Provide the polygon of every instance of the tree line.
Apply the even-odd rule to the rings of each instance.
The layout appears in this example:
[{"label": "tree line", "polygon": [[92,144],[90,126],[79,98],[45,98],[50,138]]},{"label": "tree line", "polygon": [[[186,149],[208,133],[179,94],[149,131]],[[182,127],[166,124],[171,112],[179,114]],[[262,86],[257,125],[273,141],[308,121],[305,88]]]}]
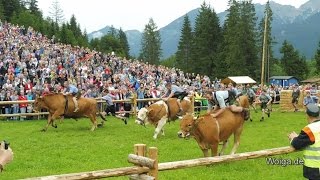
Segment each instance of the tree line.
[{"label": "tree line", "polygon": [[[289,41],[285,40],[282,44],[280,51],[283,56],[279,59],[275,58],[273,54],[272,48],[275,43],[281,43],[276,41],[271,32],[272,28],[273,13],[269,2],[266,3],[265,10],[265,14],[269,14],[258,22],[252,0],[241,1],[233,0],[229,0],[229,6],[224,24],[220,25],[220,21],[214,9],[207,4],[203,3],[196,18],[195,27],[191,27],[189,17],[185,15],[177,51],[175,55],[161,62],[162,64],[181,69],[186,72],[209,75],[211,77],[223,78],[229,76],[249,76],[260,81],[262,61],[262,53],[265,23],[265,18],[267,18],[266,38],[265,47],[266,45],[265,80],[267,83],[269,77],[279,75],[287,75],[294,76],[301,80],[313,76],[320,75],[320,43],[314,59],[306,62],[306,58],[297,51]],[[152,34],[145,29],[143,36]],[[158,47],[159,55],[162,50]]]}]

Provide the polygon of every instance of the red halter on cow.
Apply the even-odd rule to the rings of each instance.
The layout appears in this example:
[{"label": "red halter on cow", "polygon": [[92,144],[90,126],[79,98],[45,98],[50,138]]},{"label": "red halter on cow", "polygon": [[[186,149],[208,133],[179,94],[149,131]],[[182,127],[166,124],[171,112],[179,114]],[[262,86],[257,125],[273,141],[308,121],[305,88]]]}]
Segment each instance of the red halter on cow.
[{"label": "red halter on cow", "polygon": [[[74,118],[87,117],[89,117],[93,125],[92,126],[91,131],[94,131],[97,126],[98,126],[96,118],[96,114],[98,111],[97,105],[97,101],[95,99],[91,98],[84,98],[82,97],[78,99],[78,103],[79,109],[77,112],[74,112],[75,106],[73,102],[72,97],[71,95],[63,96],[65,95],[58,93],[60,94],[49,94],[42,97],[37,97],[34,103],[35,107],[35,111],[39,111],[42,108],[47,109],[49,113],[48,117],[48,121],[47,124],[43,130],[45,132],[51,123],[52,127],[58,128],[56,124],[54,124],[55,119],[59,118],[62,116]],[[105,121],[105,120],[104,116],[100,113],[99,112],[100,117]],[[101,124],[102,126],[103,124],[103,120]]]},{"label": "red halter on cow", "polygon": [[[151,105],[147,108],[142,108],[139,110],[137,118],[135,122],[138,124],[143,125],[147,123],[153,124],[156,127],[153,138],[156,139],[160,131],[161,131],[164,136],[164,126],[168,120],[172,120],[177,119],[177,115],[180,110],[178,103],[176,98],[170,98],[166,101],[161,100]],[[182,114],[188,113],[192,113],[192,108],[191,101],[189,97],[185,97],[181,102]]]},{"label": "red halter on cow", "polygon": [[[223,142],[223,146],[220,153],[221,155],[225,149],[227,145],[227,141],[232,134],[234,134],[234,144],[232,149],[231,154],[235,153],[240,143],[240,136],[242,132],[244,123],[245,113],[243,112],[237,113],[233,113],[230,108],[226,108],[217,118],[213,117],[210,113],[201,116],[197,118],[190,114],[185,115],[182,119],[180,125],[180,130],[177,135],[181,138],[187,138],[191,136],[195,138],[197,142],[205,157],[209,157],[208,150],[211,149],[212,156],[217,156],[219,142]],[[241,107],[248,107],[249,105],[248,96],[239,96]]]}]

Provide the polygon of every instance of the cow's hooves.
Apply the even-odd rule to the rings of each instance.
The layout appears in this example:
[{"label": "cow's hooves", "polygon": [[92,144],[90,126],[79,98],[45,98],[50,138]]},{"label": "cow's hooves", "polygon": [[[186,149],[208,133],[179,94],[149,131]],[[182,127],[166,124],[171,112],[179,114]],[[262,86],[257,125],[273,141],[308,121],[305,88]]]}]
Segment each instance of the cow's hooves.
[{"label": "cow's hooves", "polygon": [[57,128],[57,125],[55,125],[54,128]]},{"label": "cow's hooves", "polygon": [[103,124],[98,124],[97,127],[99,128],[103,127]]},{"label": "cow's hooves", "polygon": [[42,132],[46,132],[46,129],[41,129],[43,130],[39,130]]},{"label": "cow's hooves", "polygon": [[127,118],[124,118],[123,120],[126,125],[127,125]]}]

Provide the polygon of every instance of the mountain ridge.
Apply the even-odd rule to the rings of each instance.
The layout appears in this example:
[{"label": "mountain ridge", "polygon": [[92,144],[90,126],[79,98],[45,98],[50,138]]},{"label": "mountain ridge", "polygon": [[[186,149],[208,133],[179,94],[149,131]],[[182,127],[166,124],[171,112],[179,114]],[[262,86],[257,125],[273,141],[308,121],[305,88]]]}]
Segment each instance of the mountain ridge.
[{"label": "mountain ridge", "polygon": [[[275,38],[276,43],[273,48],[276,57],[281,57],[279,50],[284,40],[288,40],[303,55],[308,59],[313,57],[320,39],[320,25],[318,22],[320,19],[320,0],[310,0],[298,8],[290,5],[282,5],[272,1],[270,3],[273,13],[272,34]],[[162,58],[168,58],[176,52],[181,33],[181,29],[183,22],[184,15],[171,22],[167,25],[159,29],[162,43],[161,47],[163,51]],[[130,56],[138,57],[141,45],[140,41],[142,36],[142,32],[135,30],[125,30],[130,48]],[[256,16],[258,17],[257,23],[261,20],[264,15],[265,4],[255,3]],[[106,27],[88,34],[89,39],[94,37],[98,37],[108,33],[110,26],[106,26]],[[194,27],[196,18],[199,13],[199,7],[186,13],[189,17],[193,29]],[[226,19],[227,11],[225,11],[217,14],[222,25],[225,19]]]}]

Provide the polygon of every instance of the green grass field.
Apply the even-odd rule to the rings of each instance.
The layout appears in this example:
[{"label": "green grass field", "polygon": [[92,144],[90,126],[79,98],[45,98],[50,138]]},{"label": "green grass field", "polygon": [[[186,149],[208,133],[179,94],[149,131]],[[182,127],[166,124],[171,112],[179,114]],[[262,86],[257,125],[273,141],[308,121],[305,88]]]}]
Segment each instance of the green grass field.
[{"label": "green grass field", "polygon": [[[82,119],[78,121],[67,119],[55,129],[51,127],[44,133],[40,131],[47,122],[44,120],[38,120],[18,122],[19,121],[0,121],[0,139],[5,139],[9,141],[14,152],[14,158],[13,162],[5,167],[5,171],[0,174],[0,179],[18,179],[32,177],[88,171],[98,170],[131,166],[127,161],[128,154],[133,153],[133,145],[139,143],[147,144],[148,147],[153,146],[158,147],[159,153],[159,162],[165,162],[192,159],[202,157],[202,152],[198,147],[194,139],[185,140],[177,138],[177,133],[179,129],[179,121],[165,125],[166,132],[166,136],[159,136],[158,140],[153,140],[154,127],[150,126],[145,127],[134,124],[133,118],[129,120],[128,125],[124,125],[122,121],[109,117],[104,127],[100,128],[93,132],[89,131],[91,125],[88,119]],[[215,165],[159,172],[159,179],[194,179],[199,180],[206,179],[223,179],[230,180],[234,179],[238,180],[245,179],[264,179],[271,180],[282,179],[286,180],[303,179],[302,174],[302,166],[294,165],[290,165],[285,167],[273,165],[267,165],[265,157],[257,159],[226,163]],[[291,131],[299,132],[302,127],[306,125],[306,117],[303,112],[297,112],[281,113],[276,110],[263,122],[259,122],[260,114],[252,112],[254,118],[253,122],[246,122],[241,139],[241,143],[237,152],[245,152],[287,146],[289,143],[286,135]],[[302,152],[297,152],[274,157],[278,158],[294,160],[302,156]],[[233,141],[232,138],[226,153],[230,152]],[[118,177],[113,179],[129,179],[126,177]]]}]

